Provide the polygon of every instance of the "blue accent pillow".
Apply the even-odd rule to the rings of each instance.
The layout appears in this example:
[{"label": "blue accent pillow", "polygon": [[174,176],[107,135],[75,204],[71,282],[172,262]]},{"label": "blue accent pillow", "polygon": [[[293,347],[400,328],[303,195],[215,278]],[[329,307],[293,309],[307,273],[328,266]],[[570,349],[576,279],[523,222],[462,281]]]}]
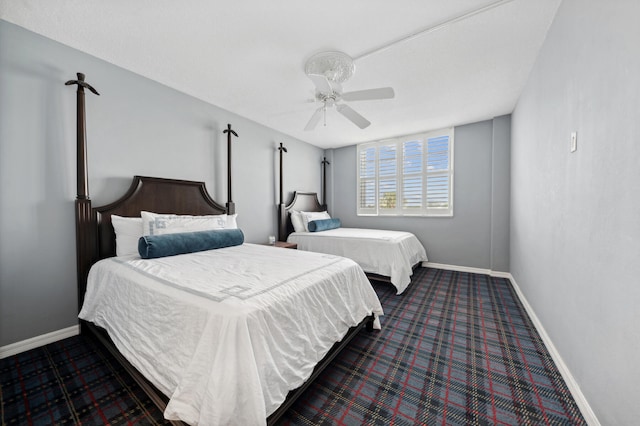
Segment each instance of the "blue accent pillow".
[{"label": "blue accent pillow", "polygon": [[202,251],[240,245],[244,243],[244,235],[240,229],[222,229],[216,230],[156,235],[143,236],[138,239],[138,251],[142,259],[150,259]]},{"label": "blue accent pillow", "polygon": [[341,223],[340,219],[336,218],[329,219],[325,219],[310,221],[308,224],[308,228],[310,232],[316,232],[334,229],[341,227]]}]

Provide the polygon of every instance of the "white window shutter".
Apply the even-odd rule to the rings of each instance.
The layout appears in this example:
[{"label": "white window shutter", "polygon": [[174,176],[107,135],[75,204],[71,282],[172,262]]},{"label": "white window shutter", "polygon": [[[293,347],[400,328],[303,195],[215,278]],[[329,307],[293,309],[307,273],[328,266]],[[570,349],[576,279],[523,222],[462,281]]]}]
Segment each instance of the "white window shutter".
[{"label": "white window shutter", "polygon": [[402,144],[402,165],[402,210],[403,214],[411,215],[422,214],[424,203],[423,172],[423,141],[419,139],[406,140]]},{"label": "white window shutter", "polygon": [[379,214],[392,214],[396,213],[398,206],[398,164],[397,148],[395,142],[378,146],[378,208]]},{"label": "white window shutter", "polygon": [[358,200],[357,215],[453,216],[453,128],[406,137],[361,144],[357,146],[358,170],[357,194]]},{"label": "white window shutter", "polygon": [[426,208],[427,214],[436,215],[452,215],[452,155],[451,144],[452,138],[450,134],[445,134],[426,138],[426,192],[427,196],[426,203]]},{"label": "white window shutter", "polygon": [[362,145],[358,147],[358,176],[357,199],[358,197],[357,212],[358,215],[368,215],[377,214],[377,151],[375,146],[371,145]]}]

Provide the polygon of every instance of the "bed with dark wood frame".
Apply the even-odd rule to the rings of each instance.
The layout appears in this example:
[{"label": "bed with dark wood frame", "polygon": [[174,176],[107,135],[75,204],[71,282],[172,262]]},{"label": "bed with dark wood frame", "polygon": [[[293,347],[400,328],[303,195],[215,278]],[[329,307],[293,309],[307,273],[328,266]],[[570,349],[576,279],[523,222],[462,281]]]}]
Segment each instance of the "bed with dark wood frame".
[{"label": "bed with dark wood frame", "polygon": [[[141,211],[192,215],[231,214],[235,213],[235,205],[231,198],[231,135],[238,135],[231,130],[231,125],[223,132],[228,134],[228,201],[225,207],[212,199],[203,182],[151,177],[134,176],[131,186],[121,198],[114,202],[104,206],[92,207],[88,189],[87,151],[86,146],[84,92],[84,88],[88,88],[97,95],[97,91],[84,82],[84,75],[79,73],[77,81],[66,82],[77,85],[77,197],[75,203],[78,293],[78,312],[82,307],[90,268],[98,260],[116,255],[115,235],[111,220],[111,215],[139,217]],[[159,409],[163,412],[169,398],[163,394],[129,363],[117,349],[104,330],[88,322],[80,320],[81,333],[94,335],[136,381]],[[334,345],[327,355],[316,366],[311,376],[300,388],[290,391],[286,399],[278,409],[267,418],[267,424],[274,424],[336,356],[362,328],[372,329],[374,317],[368,316],[358,325],[351,328],[345,337]],[[184,424],[172,420],[171,424]]]},{"label": "bed with dark wood frame", "polygon": [[[320,212],[327,211],[326,194],[326,166],[330,164],[325,157],[321,162],[322,170],[322,203],[319,201],[317,192],[306,192],[294,191],[291,201],[286,205],[283,201],[283,151],[287,152],[285,148],[280,143],[280,179],[279,183],[280,189],[280,203],[278,207],[278,237],[279,241],[286,242],[288,237],[294,230],[290,215],[290,211]],[[382,282],[391,283],[390,277],[370,272],[364,272],[369,279]],[[422,262],[419,262],[412,266],[413,270],[421,266]]]}]

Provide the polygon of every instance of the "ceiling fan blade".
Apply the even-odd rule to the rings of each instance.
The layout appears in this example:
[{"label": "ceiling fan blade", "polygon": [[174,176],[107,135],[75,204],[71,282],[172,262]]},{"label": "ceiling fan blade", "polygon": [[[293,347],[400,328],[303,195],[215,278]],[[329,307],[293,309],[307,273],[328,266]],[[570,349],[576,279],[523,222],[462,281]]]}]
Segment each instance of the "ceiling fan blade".
[{"label": "ceiling fan blade", "polygon": [[318,92],[329,94],[333,93],[333,89],[328,79],[324,75],[318,74],[308,74],[308,76],[313,82]]},{"label": "ceiling fan blade", "polygon": [[368,120],[347,105],[343,104],[336,105],[337,111],[355,124],[360,128],[363,129],[367,127],[371,124]]},{"label": "ceiling fan blade", "polygon": [[346,101],[373,100],[380,99],[389,99],[394,98],[395,94],[393,88],[389,87],[385,87],[381,88],[369,89],[364,90],[348,92],[342,94],[342,98]]},{"label": "ceiling fan blade", "polygon": [[313,113],[313,114],[304,129],[305,131],[309,131],[314,129],[322,117],[324,106],[319,108]]}]

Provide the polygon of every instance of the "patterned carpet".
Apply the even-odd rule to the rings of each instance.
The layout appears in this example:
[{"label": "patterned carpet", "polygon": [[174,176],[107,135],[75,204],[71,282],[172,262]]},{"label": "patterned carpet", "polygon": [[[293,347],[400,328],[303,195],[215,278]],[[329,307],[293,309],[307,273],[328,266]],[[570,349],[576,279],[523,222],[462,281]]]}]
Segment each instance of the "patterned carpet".
[{"label": "patterned carpet", "polygon": [[1,425],[152,425],[165,423],[161,413],[138,386],[109,353],[90,337],[76,336],[0,360],[0,397],[2,404]]},{"label": "patterned carpet", "polygon": [[[403,295],[396,296],[391,285],[373,283],[385,310],[382,331],[360,333],[281,419],[281,425],[483,425],[550,424],[581,425],[586,424],[556,367],[507,280],[467,273],[421,268],[416,271],[412,284]],[[0,361],[1,425],[81,424],[85,425],[120,424],[140,425],[163,424],[162,415],[108,353],[90,338],[77,336]]]},{"label": "patterned carpet", "polygon": [[508,280],[482,275],[424,268],[416,271],[411,285],[403,295],[397,296],[390,285],[373,284],[385,310],[381,332],[361,333],[335,360],[330,371],[320,377],[288,412],[282,424],[329,425],[417,425],[579,425],[586,424],[551,357],[515,294]]}]

